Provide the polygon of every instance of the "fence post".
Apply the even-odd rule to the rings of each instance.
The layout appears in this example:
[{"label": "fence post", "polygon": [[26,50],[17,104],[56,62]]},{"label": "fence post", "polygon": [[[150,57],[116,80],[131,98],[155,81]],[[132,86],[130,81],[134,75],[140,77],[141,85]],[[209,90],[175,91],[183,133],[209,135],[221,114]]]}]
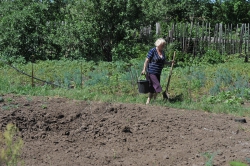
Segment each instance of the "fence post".
[{"label": "fence post", "polygon": [[246,56],[246,47],[247,49],[246,45],[247,46],[246,33],[247,31],[246,30],[247,24],[245,22],[244,31],[244,46],[245,58]]},{"label": "fence post", "polygon": [[234,54],[234,47],[233,34],[232,35],[233,31],[232,29],[232,25],[231,23],[230,30],[230,54]]},{"label": "fence post", "polygon": [[223,46],[222,39],[223,35],[222,37],[223,31],[223,27],[221,22],[219,25],[219,30],[218,39],[219,47],[219,51],[222,55],[223,53]]},{"label": "fence post", "polygon": [[249,58],[249,44],[250,36],[249,38],[250,32],[249,33],[250,29],[249,24],[248,22],[248,26],[247,30],[248,34],[247,43],[247,52],[245,58],[245,62],[248,62]]},{"label": "fence post", "polygon": [[34,60],[34,55],[32,55],[32,62],[31,60],[32,68],[32,75],[31,79],[32,83],[32,87],[34,87],[34,70],[33,66]]},{"label": "fence post", "polygon": [[245,34],[247,31],[247,37],[245,37],[245,58],[244,62],[248,62],[249,54],[249,22],[245,27]]},{"label": "fence post", "polygon": [[210,31],[211,27],[210,24],[211,24],[210,22],[208,26],[209,28],[208,32],[209,31],[208,33],[209,35],[208,39],[209,37],[208,41],[207,45],[208,43],[208,48],[212,47],[210,46],[211,42],[211,38],[210,33],[211,35]]},{"label": "fence post", "polygon": [[242,24],[241,26],[240,33],[240,37],[239,50],[240,55],[242,55],[242,50],[243,42],[243,38],[244,28],[245,24]]},{"label": "fence post", "polygon": [[81,90],[83,87],[83,76],[82,63],[82,59],[81,62],[81,70],[80,68],[81,72]]},{"label": "fence post", "polygon": [[160,23],[158,21],[156,24],[156,35],[160,35],[161,33]]}]

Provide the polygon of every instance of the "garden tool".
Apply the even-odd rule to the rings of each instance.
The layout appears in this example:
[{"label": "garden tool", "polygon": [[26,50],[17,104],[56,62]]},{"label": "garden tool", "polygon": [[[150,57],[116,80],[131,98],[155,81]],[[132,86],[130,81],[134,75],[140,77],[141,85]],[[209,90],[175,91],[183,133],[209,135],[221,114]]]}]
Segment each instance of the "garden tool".
[{"label": "garden tool", "polygon": [[170,83],[170,81],[172,73],[174,63],[175,55],[175,51],[173,57],[173,58],[170,71],[167,84],[166,87],[166,89],[163,93],[163,99],[169,99],[170,97],[170,93],[169,95],[168,90]]}]

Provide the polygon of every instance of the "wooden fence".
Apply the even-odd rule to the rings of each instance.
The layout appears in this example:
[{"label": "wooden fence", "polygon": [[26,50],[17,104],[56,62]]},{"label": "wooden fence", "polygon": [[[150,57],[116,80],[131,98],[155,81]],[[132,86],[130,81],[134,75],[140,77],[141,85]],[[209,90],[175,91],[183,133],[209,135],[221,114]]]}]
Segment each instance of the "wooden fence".
[{"label": "wooden fence", "polygon": [[[195,56],[199,55],[203,55],[204,51],[209,49],[213,49],[218,51],[222,54],[234,54],[238,53],[248,55],[249,51],[249,33],[250,29],[249,24],[238,24],[235,26],[231,24],[229,25],[225,25],[221,23],[217,23],[214,27],[209,23],[203,23],[205,22],[199,23],[180,23],[174,24],[164,25],[164,30],[161,26],[160,23],[156,23],[156,35],[162,36],[166,39],[167,43],[175,43],[182,51],[187,53],[191,53]],[[147,27],[142,29],[142,33],[145,35],[152,34],[151,27]]]}]

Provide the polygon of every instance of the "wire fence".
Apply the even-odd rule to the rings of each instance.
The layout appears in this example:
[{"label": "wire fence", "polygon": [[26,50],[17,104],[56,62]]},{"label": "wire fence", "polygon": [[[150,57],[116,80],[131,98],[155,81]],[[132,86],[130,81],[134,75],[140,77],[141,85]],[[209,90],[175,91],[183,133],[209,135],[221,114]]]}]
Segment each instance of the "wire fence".
[{"label": "wire fence", "polygon": [[69,87],[66,87],[59,84],[55,84],[55,83],[43,80],[34,76],[33,62],[32,64],[32,68],[31,73],[32,73],[31,75],[26,73],[26,72],[23,71],[19,69],[7,62],[1,59],[0,60],[0,61],[4,63],[6,65],[12,68],[19,73],[28,77],[31,78],[31,85],[34,86],[34,80],[37,80],[43,83],[57,87],[69,89]]}]

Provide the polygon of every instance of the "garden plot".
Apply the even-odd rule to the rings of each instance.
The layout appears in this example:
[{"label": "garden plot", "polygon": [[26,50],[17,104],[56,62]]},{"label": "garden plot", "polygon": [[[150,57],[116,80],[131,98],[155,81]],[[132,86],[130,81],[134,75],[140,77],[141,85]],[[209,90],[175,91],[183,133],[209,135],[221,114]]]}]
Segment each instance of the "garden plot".
[{"label": "garden plot", "polygon": [[242,118],[223,114],[215,114],[198,111],[181,110],[164,107],[135,104],[90,102],[66,99],[67,98],[47,97],[15,96],[10,94],[3,96],[4,101],[0,102],[0,128],[3,131],[8,123],[12,123],[16,124],[20,132],[19,134],[24,142],[21,156],[26,166],[36,165],[43,166],[51,165],[55,166],[82,165],[86,166],[99,165],[160,165],[182,165],[203,166],[209,163],[219,166],[228,166],[230,161],[239,161],[247,163],[250,157],[250,119],[245,117],[247,123],[236,122],[235,119]]}]

